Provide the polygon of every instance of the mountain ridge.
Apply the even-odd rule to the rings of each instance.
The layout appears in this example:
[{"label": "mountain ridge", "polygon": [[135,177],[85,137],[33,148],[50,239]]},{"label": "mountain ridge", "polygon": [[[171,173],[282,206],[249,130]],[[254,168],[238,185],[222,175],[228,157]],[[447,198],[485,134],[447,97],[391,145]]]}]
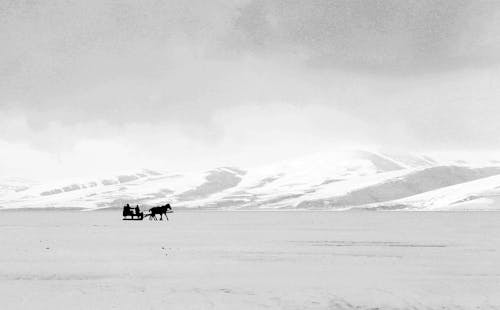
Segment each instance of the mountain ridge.
[{"label": "mountain ridge", "polygon": [[[480,165],[461,160],[443,161],[424,155],[398,154],[360,150],[314,154],[278,163],[245,169],[234,167],[221,167],[199,172],[177,172],[148,169],[87,180],[72,180],[43,184],[15,178],[0,180],[0,207],[4,209],[27,208],[72,208],[89,210],[121,207],[125,202],[150,206],[169,202],[176,206],[185,208],[231,210],[274,210],[278,209],[333,210],[367,209],[380,210],[452,210],[462,201],[473,201],[489,205],[486,209],[496,209],[496,200],[491,199],[500,189],[500,164],[496,161],[483,161]],[[454,186],[455,192],[447,189]],[[436,205],[436,196],[441,203]]]}]

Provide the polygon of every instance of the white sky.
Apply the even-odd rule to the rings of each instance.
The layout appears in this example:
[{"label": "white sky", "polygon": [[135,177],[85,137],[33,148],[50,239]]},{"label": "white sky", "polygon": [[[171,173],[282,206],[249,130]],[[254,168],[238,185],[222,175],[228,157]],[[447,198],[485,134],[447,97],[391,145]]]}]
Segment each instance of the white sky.
[{"label": "white sky", "polygon": [[141,168],[189,169],[228,165],[249,166],[336,148],[376,146],[414,152],[457,151],[491,152],[500,149],[500,104],[500,2],[465,1],[368,1],[246,1],[109,1],[65,1],[33,2],[0,0],[0,175],[42,179]]}]

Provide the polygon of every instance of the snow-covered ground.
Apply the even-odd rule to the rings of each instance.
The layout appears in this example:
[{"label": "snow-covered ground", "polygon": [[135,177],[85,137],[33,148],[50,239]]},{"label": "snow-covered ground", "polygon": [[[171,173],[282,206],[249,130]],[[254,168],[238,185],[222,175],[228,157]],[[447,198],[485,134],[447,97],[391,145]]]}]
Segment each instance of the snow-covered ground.
[{"label": "snow-covered ground", "polygon": [[345,210],[355,208],[371,208],[381,210],[461,210],[468,209],[483,210],[500,209],[495,197],[500,194],[500,161],[495,159],[475,158],[464,155],[464,159],[457,159],[436,155],[435,159],[430,156],[356,150],[321,153],[263,166],[246,168],[220,167],[205,171],[166,171],[146,169],[139,171],[129,171],[114,175],[85,179],[62,180],[54,182],[33,182],[17,179],[0,180],[0,208],[66,208],[93,209],[121,207],[125,202],[149,206],[170,202],[176,207],[230,210],[284,209]]},{"label": "snow-covered ground", "polygon": [[185,211],[172,214],[169,222],[149,221],[138,222],[122,221],[119,210],[90,212],[25,210],[0,212],[0,281],[1,309],[296,309],[500,309],[500,212],[494,212],[353,212],[217,212]]}]

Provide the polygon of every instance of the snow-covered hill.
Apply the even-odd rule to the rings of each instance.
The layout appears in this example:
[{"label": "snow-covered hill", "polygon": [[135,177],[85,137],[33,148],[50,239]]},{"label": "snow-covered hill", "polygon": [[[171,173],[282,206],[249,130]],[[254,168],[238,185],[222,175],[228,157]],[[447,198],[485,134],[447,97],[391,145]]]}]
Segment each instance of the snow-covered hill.
[{"label": "snow-covered hill", "polygon": [[201,172],[167,172],[147,169],[108,177],[82,180],[64,180],[50,184],[40,184],[18,179],[0,180],[0,208],[72,208],[91,209],[120,207],[125,203],[148,205],[155,205],[168,202],[177,207],[233,210],[242,209],[283,209],[346,210],[356,208],[383,210],[400,210],[499,209],[495,196],[500,192],[500,164],[496,161],[471,162],[466,160],[439,160],[426,156],[364,151],[343,151],[318,154],[265,166],[242,169],[231,167],[223,167]]}]

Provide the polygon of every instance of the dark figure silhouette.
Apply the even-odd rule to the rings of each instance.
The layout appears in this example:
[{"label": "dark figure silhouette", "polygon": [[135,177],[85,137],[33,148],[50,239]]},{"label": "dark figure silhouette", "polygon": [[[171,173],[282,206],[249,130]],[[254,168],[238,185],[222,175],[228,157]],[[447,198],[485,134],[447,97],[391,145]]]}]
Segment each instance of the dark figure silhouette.
[{"label": "dark figure silhouette", "polygon": [[163,216],[164,214],[168,222],[168,219],[167,212],[171,212],[172,210],[170,204],[165,204],[167,205],[156,207],[154,207],[149,210],[149,214],[150,220],[155,219],[153,220],[157,220],[156,216],[157,214],[160,215],[160,220],[163,220]]},{"label": "dark figure silhouette", "polygon": [[140,210],[139,206],[137,205],[136,204],[135,211],[135,215],[138,216],[142,217],[143,215],[143,214]]},{"label": "dark figure silhouette", "polygon": [[128,204],[126,204],[123,208],[123,216],[126,217],[126,216],[131,215],[132,212],[131,211],[130,205]]}]

